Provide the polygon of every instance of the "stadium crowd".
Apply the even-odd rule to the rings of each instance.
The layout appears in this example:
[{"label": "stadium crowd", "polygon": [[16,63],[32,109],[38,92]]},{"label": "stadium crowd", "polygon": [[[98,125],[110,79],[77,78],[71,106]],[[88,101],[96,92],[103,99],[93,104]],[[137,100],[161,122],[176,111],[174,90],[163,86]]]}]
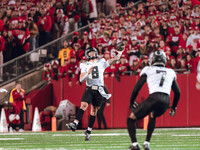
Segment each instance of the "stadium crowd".
[{"label": "stadium crowd", "polygon": [[[81,37],[78,32],[74,32],[72,36],[72,41],[63,41],[63,48],[59,52],[58,61],[53,61],[51,72],[49,69],[49,73],[45,72],[43,76],[46,81],[51,78],[55,78],[55,71],[56,73],[56,79],[63,76],[68,77],[70,81],[73,76],[77,78],[78,82],[79,64],[81,61],[85,61],[84,52],[85,49],[90,46],[97,48],[99,52],[99,57],[103,57],[107,59],[116,55],[116,47],[117,43],[123,42],[125,46],[125,50],[122,57],[118,63],[107,68],[105,72],[105,76],[115,76],[119,81],[119,76],[134,74],[138,74],[144,66],[148,65],[148,58],[151,52],[157,50],[161,50],[165,52],[168,58],[167,67],[175,69],[179,73],[196,73],[196,67],[200,57],[200,34],[199,30],[200,26],[200,2],[187,0],[186,1],[158,0],[147,0],[147,2],[141,2],[135,7],[133,2],[128,2],[126,8],[121,6],[118,2],[116,5],[116,10],[110,12],[110,17],[106,19],[105,14],[101,13],[98,15],[98,19],[94,20],[93,25],[88,22],[89,26],[89,31],[84,31]],[[46,64],[45,69],[50,67],[50,64]],[[54,70],[56,65],[57,71]]]}]

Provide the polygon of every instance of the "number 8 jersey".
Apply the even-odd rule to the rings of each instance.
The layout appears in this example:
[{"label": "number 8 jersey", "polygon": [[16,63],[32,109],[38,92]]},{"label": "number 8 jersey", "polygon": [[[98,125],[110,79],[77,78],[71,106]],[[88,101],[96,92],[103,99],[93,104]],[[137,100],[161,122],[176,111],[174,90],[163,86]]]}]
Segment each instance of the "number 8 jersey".
[{"label": "number 8 jersey", "polygon": [[171,87],[174,80],[176,80],[176,74],[173,69],[163,67],[153,66],[147,66],[141,71],[140,76],[146,74],[147,78],[147,82],[149,90],[149,94],[155,93],[156,92],[160,92],[165,93],[169,95],[170,95]]},{"label": "number 8 jersey", "polygon": [[93,62],[85,62],[80,64],[81,73],[87,73],[92,66],[94,66],[92,71],[86,79],[86,85],[91,87],[91,86],[95,85],[100,86],[104,86],[104,81],[103,79],[104,75],[103,77],[104,71],[105,69],[110,66],[108,62],[103,58],[102,59],[98,59]]}]

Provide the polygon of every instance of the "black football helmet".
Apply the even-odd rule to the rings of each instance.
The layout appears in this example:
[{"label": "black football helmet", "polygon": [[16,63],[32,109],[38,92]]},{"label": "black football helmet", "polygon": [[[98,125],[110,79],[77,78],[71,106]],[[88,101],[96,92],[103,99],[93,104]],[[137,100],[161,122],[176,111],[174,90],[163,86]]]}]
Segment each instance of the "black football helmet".
[{"label": "black football helmet", "polygon": [[167,59],[166,61],[166,56],[164,52],[161,50],[156,50],[156,51],[151,54],[150,53],[149,61],[152,66],[165,66]]},{"label": "black football helmet", "polygon": [[[85,50],[85,55],[87,59],[87,60],[96,59],[98,56],[98,50],[97,49],[93,47],[90,47]],[[93,51],[95,52],[95,56],[89,56],[89,52],[90,52]]]}]

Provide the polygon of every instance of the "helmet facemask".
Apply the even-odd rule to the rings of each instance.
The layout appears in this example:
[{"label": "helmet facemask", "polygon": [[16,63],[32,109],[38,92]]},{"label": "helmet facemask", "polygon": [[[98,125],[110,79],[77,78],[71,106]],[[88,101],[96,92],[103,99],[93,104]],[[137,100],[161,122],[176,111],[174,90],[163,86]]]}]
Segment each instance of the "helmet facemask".
[{"label": "helmet facemask", "polygon": [[[96,48],[90,47],[85,50],[85,55],[88,61],[94,59],[96,59],[98,56],[98,52]],[[92,51],[94,51],[95,55],[96,56],[91,56],[88,54]]]}]

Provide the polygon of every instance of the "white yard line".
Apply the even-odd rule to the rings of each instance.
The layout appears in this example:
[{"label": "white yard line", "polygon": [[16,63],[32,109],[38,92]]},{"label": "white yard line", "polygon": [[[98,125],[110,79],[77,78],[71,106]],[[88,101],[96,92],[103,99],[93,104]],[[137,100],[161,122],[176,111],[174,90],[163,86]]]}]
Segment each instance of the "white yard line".
[{"label": "white yard line", "polygon": [[4,141],[7,140],[5,141],[10,140],[24,140],[24,138],[0,138],[0,141]]},{"label": "white yard line", "polygon": [[41,135],[46,133],[37,133],[25,132],[23,133],[15,132],[13,133],[0,133],[0,135]]}]

